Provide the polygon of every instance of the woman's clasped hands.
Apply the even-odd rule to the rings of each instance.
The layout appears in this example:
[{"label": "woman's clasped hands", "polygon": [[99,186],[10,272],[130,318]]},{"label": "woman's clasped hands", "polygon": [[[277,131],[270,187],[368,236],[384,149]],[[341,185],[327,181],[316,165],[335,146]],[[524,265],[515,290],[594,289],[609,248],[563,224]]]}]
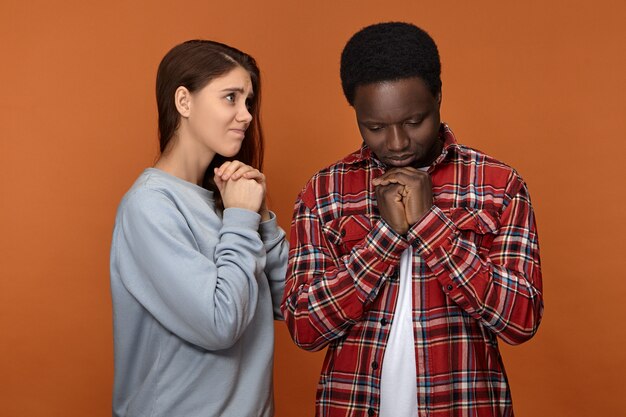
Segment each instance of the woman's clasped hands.
[{"label": "woman's clasped hands", "polygon": [[214,177],[215,183],[219,190],[225,208],[238,208],[247,209],[259,213],[264,221],[270,218],[265,201],[266,186],[265,177],[259,170],[240,161],[225,161],[220,167],[214,169]]}]

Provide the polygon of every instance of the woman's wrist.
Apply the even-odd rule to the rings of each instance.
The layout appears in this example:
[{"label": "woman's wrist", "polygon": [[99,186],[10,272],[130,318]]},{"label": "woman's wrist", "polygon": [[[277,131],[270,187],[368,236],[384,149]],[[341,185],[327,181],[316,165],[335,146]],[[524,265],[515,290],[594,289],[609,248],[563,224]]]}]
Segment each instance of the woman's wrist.
[{"label": "woman's wrist", "polygon": [[271,217],[265,201],[264,200],[259,211],[259,213],[261,216],[261,222],[267,221],[271,219]]}]

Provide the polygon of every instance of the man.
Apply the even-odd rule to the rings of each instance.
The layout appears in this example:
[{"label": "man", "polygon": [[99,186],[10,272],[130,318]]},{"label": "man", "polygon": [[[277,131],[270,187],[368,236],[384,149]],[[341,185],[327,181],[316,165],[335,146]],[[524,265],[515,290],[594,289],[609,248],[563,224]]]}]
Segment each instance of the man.
[{"label": "man", "polygon": [[496,338],[511,344],[523,343],[536,333],[543,310],[539,253],[535,221],[526,186],[514,169],[474,149],[458,144],[450,128],[440,122],[441,88],[439,55],[436,45],[427,32],[407,23],[383,23],[364,28],[350,39],[341,56],[341,76],[344,93],[354,110],[363,142],[362,148],[313,176],[297,199],[292,227],[288,273],[282,309],[294,342],[305,350],[328,348],[317,391],[316,416],[442,417],[447,416],[513,416],[511,397]]}]

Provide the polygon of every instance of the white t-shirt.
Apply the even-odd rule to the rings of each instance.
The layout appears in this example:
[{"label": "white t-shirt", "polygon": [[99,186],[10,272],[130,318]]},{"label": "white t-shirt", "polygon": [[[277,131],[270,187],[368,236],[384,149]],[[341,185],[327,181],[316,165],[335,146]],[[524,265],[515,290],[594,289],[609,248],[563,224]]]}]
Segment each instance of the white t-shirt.
[{"label": "white t-shirt", "polygon": [[395,311],[391,325],[389,337],[385,351],[381,374],[380,407],[380,417],[418,417],[416,379],[416,365],[412,313],[412,247],[408,247],[401,255],[399,274],[399,288]]}]

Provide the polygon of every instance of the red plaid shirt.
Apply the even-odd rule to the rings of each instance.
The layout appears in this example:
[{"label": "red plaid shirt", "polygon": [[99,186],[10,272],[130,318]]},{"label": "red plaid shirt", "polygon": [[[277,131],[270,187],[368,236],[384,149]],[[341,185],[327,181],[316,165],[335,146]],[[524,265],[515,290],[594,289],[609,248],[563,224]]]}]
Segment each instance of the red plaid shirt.
[{"label": "red plaid shirt", "polygon": [[434,203],[430,211],[403,236],[393,231],[379,215],[372,183],[386,169],[366,146],[318,173],[309,181],[298,198],[292,223],[288,274],[282,309],[295,344],[309,351],[328,347],[317,391],[316,415],[329,417],[350,416],[373,416],[378,415],[381,369],[399,287],[397,271],[401,254],[410,244],[413,248],[413,316],[417,373],[417,402],[420,417],[469,416],[513,416],[511,397],[496,336],[511,344],[523,343],[537,332],[543,309],[540,263],[536,226],[527,188],[520,176],[511,168],[477,151],[458,144],[450,129],[443,123],[439,134],[444,143],[443,152],[428,170],[432,178]]}]

